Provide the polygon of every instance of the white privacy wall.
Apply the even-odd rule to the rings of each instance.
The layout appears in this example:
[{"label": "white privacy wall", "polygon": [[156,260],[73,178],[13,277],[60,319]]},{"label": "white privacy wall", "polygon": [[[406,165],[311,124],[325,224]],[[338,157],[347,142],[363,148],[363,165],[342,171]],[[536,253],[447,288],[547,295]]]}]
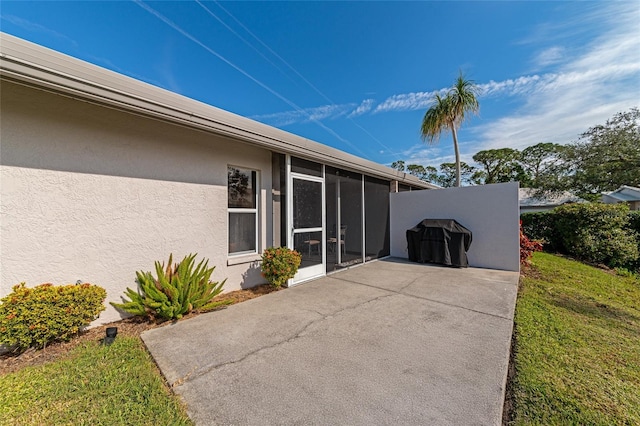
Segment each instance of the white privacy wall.
[{"label": "white privacy wall", "polygon": [[424,219],[455,219],[473,233],[473,240],[468,254],[469,266],[514,271],[519,271],[519,225],[518,182],[478,186],[394,193],[390,194],[391,224],[391,256],[408,259],[406,230],[412,228]]},{"label": "white privacy wall", "polygon": [[263,282],[256,260],[227,265],[227,164],[260,170],[260,248],[271,242],[271,228],[265,220],[270,217],[271,155],[269,151],[198,132],[25,87],[3,82],[1,99],[2,117],[0,138],[0,297],[9,293],[13,285],[25,281],[29,287],[42,283],[69,284],[79,280],[99,285],[107,290],[107,309],[94,324],[110,322],[122,317],[108,302],[119,301],[126,287],[135,288],[135,271],[152,271],[155,261],[167,261],[170,252],[177,261],[189,253],[198,253],[198,259],[205,257],[216,267],[213,278],[218,281],[227,278],[226,291],[247,287]]}]

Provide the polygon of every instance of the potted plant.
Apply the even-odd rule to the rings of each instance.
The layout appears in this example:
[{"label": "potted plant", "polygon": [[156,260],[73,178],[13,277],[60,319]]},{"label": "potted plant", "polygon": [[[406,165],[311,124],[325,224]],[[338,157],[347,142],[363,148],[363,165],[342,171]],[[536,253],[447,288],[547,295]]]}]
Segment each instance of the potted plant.
[{"label": "potted plant", "polygon": [[301,262],[301,256],[299,252],[290,249],[286,247],[270,247],[265,249],[262,255],[262,263],[261,265],[262,275],[273,287],[279,287],[295,276]]}]

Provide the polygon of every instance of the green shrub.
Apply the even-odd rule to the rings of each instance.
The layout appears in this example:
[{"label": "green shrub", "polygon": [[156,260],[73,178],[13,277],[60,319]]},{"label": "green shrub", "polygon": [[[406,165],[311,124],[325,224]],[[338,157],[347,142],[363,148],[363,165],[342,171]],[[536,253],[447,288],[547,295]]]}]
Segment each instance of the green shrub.
[{"label": "green shrub", "polygon": [[555,229],[564,249],[567,253],[589,262],[603,264],[612,267],[624,266],[636,262],[639,256],[637,240],[638,236],[635,232],[628,229],[628,206],[621,204],[582,203],[558,207],[553,212],[555,219]]},{"label": "green shrub", "polygon": [[56,340],[65,341],[69,340],[79,332],[80,328],[87,325],[96,318],[105,308],[103,302],[106,297],[106,291],[99,286],[87,284],[56,286],[49,284],[42,284],[32,288],[27,288],[24,282],[13,287],[13,292],[1,299],[0,310],[0,343],[19,352],[31,347],[41,348]]},{"label": "green shrub", "polygon": [[[640,254],[640,210],[635,211],[630,211],[628,215],[627,230],[637,236],[637,240],[638,250]],[[640,275],[640,256],[636,261],[626,265],[626,268]]]},{"label": "green shrub", "polygon": [[222,292],[226,279],[221,282],[209,281],[215,267],[208,268],[208,260],[202,259],[194,269],[196,253],[187,256],[180,262],[172,266],[172,255],[170,255],[166,269],[164,263],[155,262],[157,278],[154,278],[151,272],[136,272],[139,290],[137,292],[129,288],[124,293],[130,300],[120,304],[111,302],[114,307],[135,315],[145,316],[153,319],[157,318],[167,320],[180,319],[185,314],[195,311],[207,311],[231,302],[230,300],[222,301],[214,301],[215,296]]},{"label": "green shrub", "polygon": [[637,211],[629,211],[628,215],[627,228],[639,234],[640,234],[640,210],[635,210]]},{"label": "green shrub", "polygon": [[553,211],[540,212],[526,213],[521,215],[522,231],[529,239],[533,240],[542,241],[544,249],[551,252],[562,251],[562,246],[557,234],[555,231],[555,216]]},{"label": "green shrub", "polygon": [[301,255],[297,251],[284,247],[269,247],[263,252],[261,265],[262,275],[269,283],[275,287],[279,287],[295,276],[301,262]]}]

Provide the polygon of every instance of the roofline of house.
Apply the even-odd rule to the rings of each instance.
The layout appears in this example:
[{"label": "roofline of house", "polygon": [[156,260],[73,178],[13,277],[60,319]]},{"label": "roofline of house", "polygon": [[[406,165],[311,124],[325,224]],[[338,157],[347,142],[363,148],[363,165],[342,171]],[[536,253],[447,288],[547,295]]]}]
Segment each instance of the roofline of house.
[{"label": "roofline of house", "polygon": [[393,180],[416,187],[434,189],[439,187],[420,180],[413,176],[319,143],[232,113],[117,73],[7,34],[0,32],[0,79],[71,97],[106,107],[187,127],[265,148],[275,152],[292,155],[364,173],[372,176]]}]

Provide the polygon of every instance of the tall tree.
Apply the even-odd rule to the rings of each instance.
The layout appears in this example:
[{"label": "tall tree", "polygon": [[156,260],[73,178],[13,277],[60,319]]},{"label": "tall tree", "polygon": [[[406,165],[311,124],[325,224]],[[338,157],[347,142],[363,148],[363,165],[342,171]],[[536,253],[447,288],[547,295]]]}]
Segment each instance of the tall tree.
[{"label": "tall tree", "polygon": [[457,130],[464,121],[471,113],[476,114],[479,109],[479,103],[477,99],[478,90],[473,81],[466,79],[461,71],[453,86],[444,97],[436,94],[434,103],[426,112],[423,119],[421,129],[421,136],[424,141],[430,144],[437,142],[441,134],[445,129],[449,129],[452,133],[455,154],[456,172],[456,186],[460,186],[461,182],[461,171],[459,147],[457,134]]},{"label": "tall tree", "polygon": [[634,107],[629,111],[618,113],[603,125],[594,126],[581,135],[579,140],[568,147],[567,159],[573,166],[571,189],[581,197],[589,199],[599,198],[601,192],[614,190],[623,185],[640,186],[640,109]]},{"label": "tall tree", "polygon": [[427,172],[424,166],[415,164],[409,164],[406,168],[407,172],[412,175],[422,180],[426,180]]},{"label": "tall tree", "polygon": [[484,169],[482,171],[483,178],[485,184],[515,181],[520,181],[522,186],[527,186],[529,182],[529,177],[520,163],[521,154],[518,150],[510,148],[500,148],[480,151],[473,156],[473,160],[482,165]]},{"label": "tall tree", "polygon": [[405,161],[401,160],[398,160],[391,163],[390,167],[394,169],[402,172],[405,171]]},{"label": "tall tree", "polygon": [[[456,182],[456,173],[457,167],[455,163],[442,163],[440,166],[440,173],[436,182],[433,182],[443,187],[453,187]],[[464,162],[460,162],[461,176],[461,181],[469,185],[476,185],[480,183],[479,172],[475,167],[469,165]]]},{"label": "tall tree", "polygon": [[520,161],[524,169],[528,174],[531,179],[533,186],[536,187],[537,182],[544,179],[545,175],[559,163],[561,162],[561,157],[564,147],[561,145],[549,142],[545,142],[530,146],[522,150]]},{"label": "tall tree", "polygon": [[529,187],[539,189],[539,194],[556,191],[565,188],[569,170],[568,165],[565,159],[567,150],[565,146],[553,143],[547,142],[530,146],[524,149],[521,153],[520,163],[530,179]]}]

